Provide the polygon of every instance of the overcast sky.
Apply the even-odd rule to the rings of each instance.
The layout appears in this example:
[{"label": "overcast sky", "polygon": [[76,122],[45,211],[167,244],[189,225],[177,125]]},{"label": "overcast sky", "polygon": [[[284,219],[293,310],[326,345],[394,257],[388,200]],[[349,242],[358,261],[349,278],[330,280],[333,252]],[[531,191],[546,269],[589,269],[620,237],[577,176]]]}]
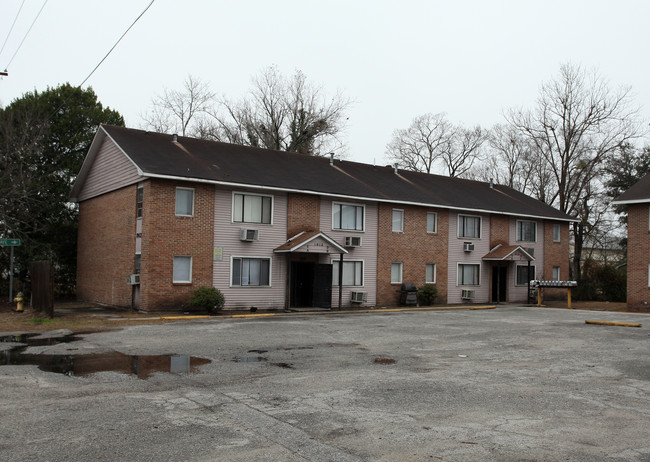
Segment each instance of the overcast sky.
[{"label": "overcast sky", "polygon": [[[599,71],[612,87],[630,86],[645,122],[650,121],[650,5],[649,0],[583,1],[489,1],[362,0],[330,1],[289,0],[191,1],[157,0],[88,81],[102,103],[122,113],[129,127],[139,128],[153,96],[166,88],[180,89],[188,73],[210,84],[212,91],[236,100],[251,88],[251,77],[273,64],[286,76],[301,69],[312,83],[321,85],[329,95],[339,91],[357,102],[351,107],[345,136],[349,160],[385,164],[385,147],[395,128],[406,128],[414,117],[429,112],[446,112],[453,123],[488,127],[503,121],[504,109],[533,106],[541,83],[557,76],[560,64],[568,62]],[[68,82],[79,86],[151,0],[49,0],[12,62],[8,65],[44,0],[26,0],[0,58],[0,68],[10,73],[0,81],[0,105],[6,105],[24,93]],[[4,42],[23,0],[1,0],[0,5],[0,45]]]}]

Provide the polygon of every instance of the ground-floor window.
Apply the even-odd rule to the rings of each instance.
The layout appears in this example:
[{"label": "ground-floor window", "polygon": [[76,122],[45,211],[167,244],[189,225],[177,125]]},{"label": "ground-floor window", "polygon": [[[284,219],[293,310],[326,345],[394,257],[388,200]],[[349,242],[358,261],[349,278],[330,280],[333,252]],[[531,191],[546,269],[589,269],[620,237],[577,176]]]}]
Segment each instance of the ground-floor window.
[{"label": "ground-floor window", "polygon": [[192,277],[192,256],[173,256],[173,283],[191,283]]},{"label": "ground-floor window", "polygon": [[270,258],[258,258],[234,257],[232,260],[232,286],[270,286]]},{"label": "ground-floor window", "polygon": [[[528,265],[517,265],[516,270],[516,285],[522,286],[527,285],[530,280],[534,280],[536,272],[535,266],[531,265],[530,268]],[[531,272],[529,274],[529,267]]]},{"label": "ground-floor window", "polygon": [[391,266],[391,283],[394,284],[398,284],[402,282],[402,263],[392,263]]},{"label": "ground-floor window", "polygon": [[431,264],[426,264],[426,269],[425,282],[428,283],[432,284],[436,283],[436,264],[430,263]]},{"label": "ground-floor window", "polygon": [[480,285],[480,264],[458,264],[458,285]]},{"label": "ground-floor window", "polygon": [[[343,273],[342,286],[363,286],[363,261],[343,261]],[[339,286],[339,261],[333,259],[332,264],[333,273],[332,282],[333,286]]]}]

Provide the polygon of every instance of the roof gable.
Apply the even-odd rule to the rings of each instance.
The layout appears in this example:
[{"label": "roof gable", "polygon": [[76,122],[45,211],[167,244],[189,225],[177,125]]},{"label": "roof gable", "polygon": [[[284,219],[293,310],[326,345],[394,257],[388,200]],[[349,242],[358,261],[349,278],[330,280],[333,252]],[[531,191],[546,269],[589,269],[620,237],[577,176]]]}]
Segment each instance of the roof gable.
[{"label": "roof gable", "polygon": [[628,204],[641,203],[650,202],[650,173],[636,183],[629,189],[618,197],[611,203],[616,204],[621,204],[619,205]]}]

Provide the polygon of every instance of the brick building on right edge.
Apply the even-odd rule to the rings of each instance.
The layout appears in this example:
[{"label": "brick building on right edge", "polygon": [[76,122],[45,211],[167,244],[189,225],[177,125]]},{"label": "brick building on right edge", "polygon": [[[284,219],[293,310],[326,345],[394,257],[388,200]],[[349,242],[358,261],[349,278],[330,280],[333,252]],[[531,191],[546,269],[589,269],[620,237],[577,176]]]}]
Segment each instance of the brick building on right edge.
[{"label": "brick building on right edge", "polygon": [[626,205],[628,214],[627,277],[627,304],[629,309],[644,311],[650,311],[650,175],[647,175],[614,201],[613,205]]}]

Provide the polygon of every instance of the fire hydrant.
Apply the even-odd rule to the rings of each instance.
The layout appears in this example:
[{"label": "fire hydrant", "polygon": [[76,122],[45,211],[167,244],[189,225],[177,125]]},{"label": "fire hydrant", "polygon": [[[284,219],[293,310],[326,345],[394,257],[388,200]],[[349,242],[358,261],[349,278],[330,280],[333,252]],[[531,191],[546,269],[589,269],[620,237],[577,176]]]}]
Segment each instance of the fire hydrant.
[{"label": "fire hydrant", "polygon": [[14,299],[14,300],[17,304],[16,311],[19,312],[23,312],[23,296],[22,292],[19,292]]}]

